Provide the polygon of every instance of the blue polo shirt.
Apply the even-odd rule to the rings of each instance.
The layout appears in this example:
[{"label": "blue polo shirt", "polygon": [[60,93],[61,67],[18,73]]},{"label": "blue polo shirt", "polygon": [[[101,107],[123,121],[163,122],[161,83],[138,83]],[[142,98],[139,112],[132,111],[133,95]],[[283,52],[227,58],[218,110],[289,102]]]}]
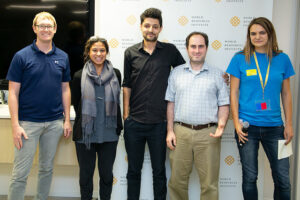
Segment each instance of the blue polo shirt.
[{"label": "blue polo shirt", "polygon": [[66,53],[58,48],[52,42],[52,50],[46,54],[38,49],[36,45],[36,39],[32,44],[22,49],[15,54],[12,60],[6,79],[12,81],[17,82],[21,84],[19,95],[19,120],[24,121],[41,122],[52,121],[63,117],[62,90],[62,82],[66,82],[70,81],[70,69],[68,57]]},{"label": "blue polo shirt", "polygon": [[[280,97],[283,80],[287,79],[295,74],[293,67],[289,58],[284,52],[273,56],[270,67],[268,82],[265,88],[264,97],[264,101],[269,101],[269,110],[259,111],[256,107],[257,102],[263,99],[262,94],[262,89],[253,54],[250,58],[250,63],[246,62],[245,57],[242,53],[238,52],[232,59],[228,67],[226,72],[240,79],[239,98],[239,118],[249,122],[251,125],[269,127],[282,125],[283,123],[281,116]],[[265,82],[265,79],[269,61],[266,54],[256,52],[258,63],[262,74],[263,82]]]}]

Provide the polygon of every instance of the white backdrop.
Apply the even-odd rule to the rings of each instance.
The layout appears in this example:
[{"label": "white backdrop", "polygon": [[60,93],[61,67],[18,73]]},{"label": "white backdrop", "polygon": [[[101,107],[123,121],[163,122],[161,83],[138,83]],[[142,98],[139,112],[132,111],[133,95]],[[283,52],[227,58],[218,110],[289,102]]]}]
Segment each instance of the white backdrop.
[{"label": "white backdrop", "polygon": [[[110,46],[110,59],[115,67],[120,69],[123,73],[123,55],[126,48],[143,40],[140,31],[140,14],[146,9],[150,7],[158,8],[162,11],[163,19],[163,29],[158,40],[175,44],[187,61],[187,56],[185,48],[185,39],[188,34],[193,31],[201,31],[207,33],[210,41],[209,48],[206,60],[209,64],[220,68],[225,71],[228,64],[234,53],[240,50],[244,45],[246,37],[246,32],[249,22],[255,17],[263,16],[271,19],[272,15],[273,0],[166,0],[96,0],[95,29],[95,34],[107,39]],[[222,139],[221,162],[220,179],[219,183],[220,191],[220,200],[238,200],[242,199],[241,185],[241,166],[239,160],[238,152],[234,138],[232,121],[230,119]],[[114,169],[114,185],[112,199],[122,200],[126,198],[127,183],[126,179],[127,163],[126,154],[123,137],[120,138]],[[148,149],[146,149],[142,177],[141,195],[140,199],[145,200],[149,200],[153,199],[151,162]],[[193,170],[190,180],[189,196],[191,200],[199,199],[200,191],[200,187],[197,172]],[[263,171],[264,167],[262,153],[260,150],[259,180],[258,184],[260,199],[263,199]],[[167,177],[171,176],[168,158],[166,162],[167,173]]]}]

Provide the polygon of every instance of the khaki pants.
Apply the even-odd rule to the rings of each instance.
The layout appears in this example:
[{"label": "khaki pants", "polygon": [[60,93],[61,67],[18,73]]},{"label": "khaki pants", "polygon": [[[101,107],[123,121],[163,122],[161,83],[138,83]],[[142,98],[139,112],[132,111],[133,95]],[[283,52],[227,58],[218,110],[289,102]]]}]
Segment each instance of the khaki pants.
[{"label": "khaki pants", "polygon": [[219,179],[220,157],[220,138],[213,138],[209,136],[209,133],[214,133],[217,127],[212,127],[199,130],[192,130],[175,123],[174,127],[177,143],[175,150],[170,152],[171,175],[168,186],[171,200],[188,200],[188,189],[189,177],[193,167],[193,163],[194,163],[199,176],[201,188],[201,200],[218,200],[218,183]]}]

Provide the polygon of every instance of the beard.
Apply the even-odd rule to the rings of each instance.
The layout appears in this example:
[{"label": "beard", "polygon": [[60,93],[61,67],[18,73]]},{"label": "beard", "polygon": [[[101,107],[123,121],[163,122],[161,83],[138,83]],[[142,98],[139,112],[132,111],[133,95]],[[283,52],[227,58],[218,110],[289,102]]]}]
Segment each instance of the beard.
[{"label": "beard", "polygon": [[146,33],[145,35],[143,35],[144,40],[148,42],[156,42],[158,38],[159,37],[153,34],[153,37],[149,38],[149,36],[148,38]]}]

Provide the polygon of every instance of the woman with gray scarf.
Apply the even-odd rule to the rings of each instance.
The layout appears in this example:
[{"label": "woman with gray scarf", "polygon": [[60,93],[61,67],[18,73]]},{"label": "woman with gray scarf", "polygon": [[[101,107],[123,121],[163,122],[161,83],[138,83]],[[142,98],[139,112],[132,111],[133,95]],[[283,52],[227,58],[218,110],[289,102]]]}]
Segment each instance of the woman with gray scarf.
[{"label": "woman with gray scarf", "polygon": [[116,153],[117,144],[119,135],[123,127],[121,117],[119,95],[120,97],[120,89],[121,75],[119,70],[114,68],[111,63],[105,58],[109,52],[109,47],[106,40],[97,36],[92,36],[86,43],[84,53],[85,64],[82,70],[77,71],[74,76],[71,89],[72,101],[76,114],[73,131],[74,131],[73,138],[75,142],[77,155],[80,171],[79,180],[81,196],[81,200],[91,200],[93,192],[93,178],[97,156],[98,160],[98,169],[100,177],[100,200],[109,200],[111,196],[113,180],[113,175],[112,171]]}]

